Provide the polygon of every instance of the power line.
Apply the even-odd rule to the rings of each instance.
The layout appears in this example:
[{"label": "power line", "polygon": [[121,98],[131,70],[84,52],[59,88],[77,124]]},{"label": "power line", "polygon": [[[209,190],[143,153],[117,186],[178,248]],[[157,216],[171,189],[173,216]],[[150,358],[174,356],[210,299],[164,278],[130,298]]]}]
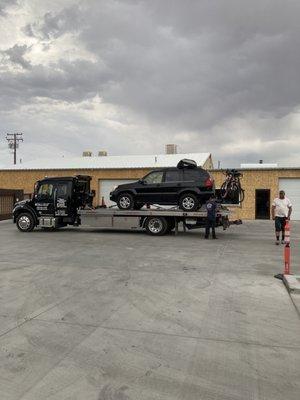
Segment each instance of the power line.
[{"label": "power line", "polygon": [[17,148],[19,147],[19,142],[23,142],[23,133],[14,133],[12,134],[8,134],[6,135],[6,139],[8,142],[8,147],[13,150],[14,158],[14,165],[16,165]]}]

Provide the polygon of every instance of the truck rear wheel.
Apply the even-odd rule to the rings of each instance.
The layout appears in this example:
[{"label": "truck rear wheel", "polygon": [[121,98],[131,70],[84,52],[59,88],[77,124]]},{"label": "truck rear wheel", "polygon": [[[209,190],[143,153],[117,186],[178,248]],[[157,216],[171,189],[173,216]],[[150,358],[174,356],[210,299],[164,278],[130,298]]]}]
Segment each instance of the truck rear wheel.
[{"label": "truck rear wheel", "polygon": [[161,236],[165,234],[167,232],[168,228],[168,223],[165,217],[153,217],[155,216],[146,218],[145,225],[146,232],[151,235],[156,236]]},{"label": "truck rear wheel", "polygon": [[33,230],[35,225],[35,222],[33,216],[29,213],[20,213],[16,219],[16,224],[18,229],[22,232],[29,232]]}]

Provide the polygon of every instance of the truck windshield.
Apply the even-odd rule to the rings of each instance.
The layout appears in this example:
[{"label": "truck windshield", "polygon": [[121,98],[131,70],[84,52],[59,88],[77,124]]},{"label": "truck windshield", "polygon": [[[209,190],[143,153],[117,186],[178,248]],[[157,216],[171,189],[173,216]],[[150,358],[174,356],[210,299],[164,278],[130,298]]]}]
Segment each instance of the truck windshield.
[{"label": "truck windshield", "polygon": [[43,183],[39,188],[38,192],[38,196],[45,197],[51,197],[53,193],[53,185],[49,183]]}]

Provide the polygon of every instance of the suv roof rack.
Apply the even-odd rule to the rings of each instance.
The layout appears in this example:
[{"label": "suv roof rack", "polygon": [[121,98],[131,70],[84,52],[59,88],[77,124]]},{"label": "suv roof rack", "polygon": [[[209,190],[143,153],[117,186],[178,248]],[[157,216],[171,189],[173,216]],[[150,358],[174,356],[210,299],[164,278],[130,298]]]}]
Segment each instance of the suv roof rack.
[{"label": "suv roof rack", "polygon": [[177,168],[182,169],[186,168],[187,169],[193,169],[197,168],[197,164],[194,160],[188,159],[183,159],[179,161],[177,165]]}]

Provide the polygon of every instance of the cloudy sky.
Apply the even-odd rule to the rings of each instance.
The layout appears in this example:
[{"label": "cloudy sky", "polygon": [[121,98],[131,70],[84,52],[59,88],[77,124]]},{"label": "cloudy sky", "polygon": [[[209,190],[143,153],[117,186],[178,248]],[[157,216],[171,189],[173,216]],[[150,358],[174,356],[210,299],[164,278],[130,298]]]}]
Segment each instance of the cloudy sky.
[{"label": "cloudy sky", "polygon": [[12,161],[5,139],[6,132],[24,132],[24,141],[18,154],[25,162],[35,158],[80,155],[86,148],[95,152],[105,148],[111,155],[163,153],[165,143],[177,143],[181,152],[212,152],[215,163],[220,160],[223,166],[237,166],[241,162],[255,162],[262,158],[265,162],[278,162],[284,165],[300,165],[300,0],[42,0],[0,0],[0,166]]}]

